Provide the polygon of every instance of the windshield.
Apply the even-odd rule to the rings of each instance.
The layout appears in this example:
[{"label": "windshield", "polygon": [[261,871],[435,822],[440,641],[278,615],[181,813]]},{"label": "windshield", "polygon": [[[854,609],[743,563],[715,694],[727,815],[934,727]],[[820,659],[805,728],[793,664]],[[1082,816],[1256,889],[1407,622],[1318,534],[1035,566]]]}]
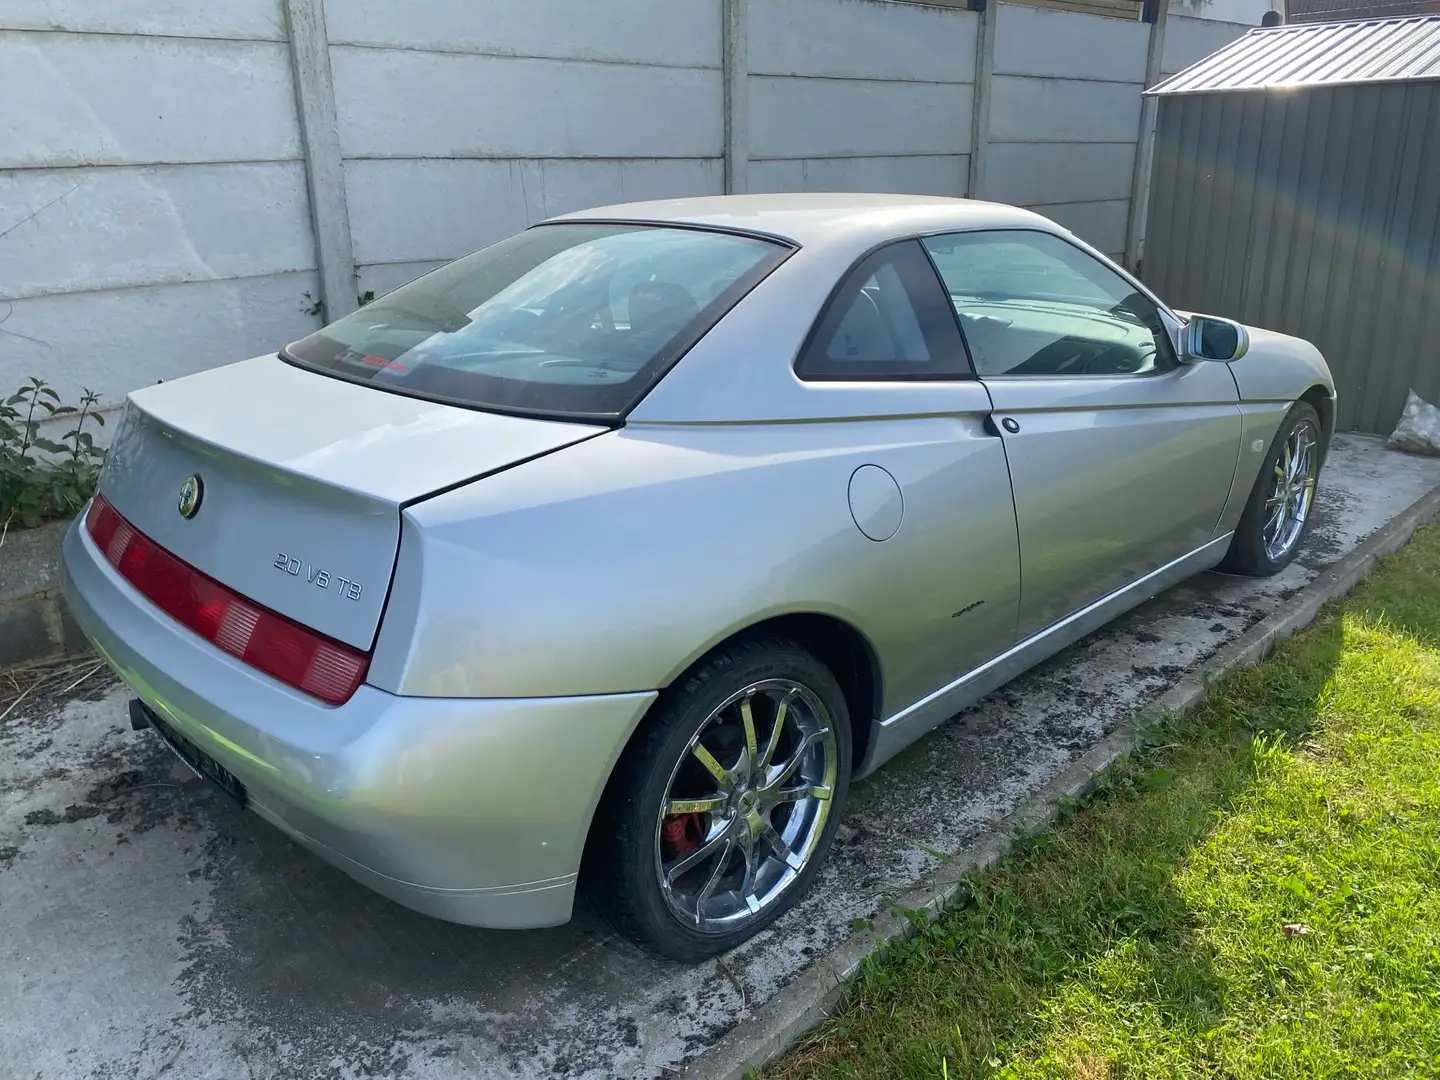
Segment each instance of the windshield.
[{"label": "windshield", "polygon": [[288,347],[284,357],[308,367],[387,390],[483,408],[577,418],[616,417],[629,410],[665,371],[746,292],[789,253],[780,244],[747,236],[660,226],[573,223],[532,228],[432,272]]}]

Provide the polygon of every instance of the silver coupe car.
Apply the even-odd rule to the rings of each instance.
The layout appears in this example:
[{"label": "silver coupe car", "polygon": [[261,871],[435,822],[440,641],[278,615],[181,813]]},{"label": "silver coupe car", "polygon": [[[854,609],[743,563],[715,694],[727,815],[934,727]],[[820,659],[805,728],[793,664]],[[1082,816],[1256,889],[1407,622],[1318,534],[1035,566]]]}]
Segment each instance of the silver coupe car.
[{"label": "silver coupe car", "polygon": [[1053,222],[1018,208],[955,199],[869,195],[764,195],[628,204],[559,217],[454,262],[275,353],[132,393],[92,504],[64,540],[65,588],[75,617],[135,694],[131,723],[154,731],[198,773],[363,884],[411,908],[456,922],[518,929],[566,922],[580,885],[622,933],[682,961],[713,955],[754,935],[803,896],[826,855],[853,781],[1006,680],[1179,580],[1212,567],[1270,575],[1292,560],[1304,534],[1336,409],[1328,366],[1308,342],[1169,308],[1136,279]]}]

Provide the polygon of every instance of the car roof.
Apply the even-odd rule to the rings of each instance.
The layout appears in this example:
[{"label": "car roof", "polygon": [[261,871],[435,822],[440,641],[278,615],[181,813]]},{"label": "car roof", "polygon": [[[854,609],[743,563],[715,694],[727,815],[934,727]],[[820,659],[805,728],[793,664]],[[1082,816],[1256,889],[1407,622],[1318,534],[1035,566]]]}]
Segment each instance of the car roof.
[{"label": "car roof", "polygon": [[667,199],[611,205],[562,215],[551,221],[609,220],[681,224],[771,235],[805,246],[843,238],[847,246],[872,246],[897,237],[941,231],[986,228],[1040,228],[1056,231],[1054,223],[1032,212],[1004,204],[937,196],[867,193],[774,193]]}]

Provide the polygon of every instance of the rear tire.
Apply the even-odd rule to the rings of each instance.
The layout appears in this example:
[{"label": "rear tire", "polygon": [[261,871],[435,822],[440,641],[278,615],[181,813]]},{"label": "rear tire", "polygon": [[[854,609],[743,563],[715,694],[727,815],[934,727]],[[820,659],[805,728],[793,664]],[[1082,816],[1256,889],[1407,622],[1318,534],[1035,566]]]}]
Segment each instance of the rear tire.
[{"label": "rear tire", "polygon": [[1272,576],[1288,566],[1298,552],[1312,521],[1315,487],[1324,450],[1321,422],[1315,409],[1304,401],[1295,403],[1282,422],[1265,457],[1225,557],[1218,568],[1226,572],[1256,576]]},{"label": "rear tire", "polygon": [[851,729],[844,696],[832,673],[812,654],[787,639],[764,634],[719,647],[662,694],[618,762],[592,826],[584,867],[585,885],[597,910],[622,934],[653,951],[682,962],[696,962],[725,951],[752,937],[795,904],[805,893],[828,852],[844,806],[851,766]]}]

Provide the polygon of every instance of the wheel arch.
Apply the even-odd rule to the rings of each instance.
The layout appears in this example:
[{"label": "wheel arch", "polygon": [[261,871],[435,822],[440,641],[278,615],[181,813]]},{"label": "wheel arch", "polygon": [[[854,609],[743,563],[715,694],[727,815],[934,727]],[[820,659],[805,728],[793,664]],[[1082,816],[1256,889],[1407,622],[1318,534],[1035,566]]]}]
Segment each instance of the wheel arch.
[{"label": "wheel arch", "polygon": [[601,873],[597,866],[597,848],[604,846],[604,833],[597,834],[596,824],[604,819],[605,808],[623,795],[616,785],[624,771],[623,762],[647,729],[647,722],[665,699],[667,690],[679,683],[717,651],[749,637],[782,637],[806,649],[825,665],[835,677],[846,700],[852,737],[851,772],[865,759],[874,720],[880,715],[882,696],[882,675],[877,653],[868,638],[850,622],[833,615],[816,612],[792,612],[772,616],[746,626],[710,643],[667,680],[616,752],[584,825],[586,838],[578,872],[580,882],[595,882]]},{"label": "wheel arch", "polygon": [[768,634],[783,637],[808,650],[830,669],[844,693],[850,719],[854,764],[864,759],[873,723],[879,717],[883,700],[883,675],[877,652],[867,636],[849,621],[832,614],[813,611],[798,611],[778,614],[746,625],[708,643],[678,666],[659,688],[662,692],[684,679],[687,673],[700,664],[712,653],[739,639]]},{"label": "wheel arch", "polygon": [[1320,417],[1322,430],[1322,459],[1328,452],[1330,443],[1335,431],[1335,401],[1324,384],[1316,383],[1308,387],[1297,399],[1311,405]]},{"label": "wheel arch", "polygon": [[876,651],[864,634],[851,624],[833,615],[814,613],[796,613],[772,617],[732,636],[771,633],[793,641],[815,655],[831,672],[839,683],[846,700],[852,736],[852,767],[864,759],[874,720],[879,717],[882,700],[882,676]]}]

